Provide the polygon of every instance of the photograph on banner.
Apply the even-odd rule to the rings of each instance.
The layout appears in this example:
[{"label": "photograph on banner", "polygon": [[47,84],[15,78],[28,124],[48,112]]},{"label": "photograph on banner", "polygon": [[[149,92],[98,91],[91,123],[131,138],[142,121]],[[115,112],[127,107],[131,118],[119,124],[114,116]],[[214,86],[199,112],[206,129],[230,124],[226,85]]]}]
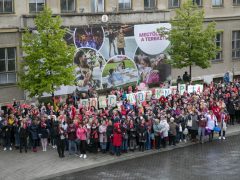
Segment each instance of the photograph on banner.
[{"label": "photograph on banner", "polygon": [[64,37],[64,39],[68,45],[75,45],[74,42],[74,36],[76,28],[74,27],[68,27],[70,28],[66,28],[66,33]]},{"label": "photograph on banner", "polygon": [[171,65],[167,64],[166,62],[169,56],[168,55],[163,53],[156,55],[149,55],[145,53],[139,48],[138,48],[135,55],[134,60],[138,68],[140,77],[140,82],[143,82],[147,84],[159,84],[159,82],[162,82],[169,81],[171,77]]},{"label": "photograph on banner", "polygon": [[134,25],[122,25],[118,24],[120,25],[109,25],[104,27],[104,36],[105,36],[102,48],[101,47],[100,51],[106,59],[108,59],[116,55],[126,55],[131,58],[133,58],[137,47],[136,42],[134,36]]},{"label": "photograph on banner", "polygon": [[98,98],[99,104],[99,108],[106,108],[107,106],[107,98],[105,96],[101,96]]},{"label": "photograph on banner", "polygon": [[108,107],[115,107],[117,103],[117,96],[113,95],[108,95]]},{"label": "photograph on banner", "polygon": [[77,51],[74,58],[74,64],[76,65],[76,69],[75,74],[76,72],[76,78],[75,82],[77,86],[77,90],[80,91],[87,91],[91,88],[96,89],[100,89],[101,87],[101,75],[103,68],[106,63],[106,62],[102,55],[94,49],[90,48],[81,48],[77,50]]},{"label": "photograph on banner", "polygon": [[108,61],[104,67],[103,71],[102,72],[102,87],[104,88],[108,88],[120,86],[123,87],[130,86],[134,86],[137,84],[139,76],[137,67],[133,60],[126,56],[120,55],[116,56],[115,56]]},{"label": "photograph on banner", "polygon": [[74,43],[77,49],[78,48],[92,48],[98,50],[101,48],[104,40],[104,35],[102,26],[91,26],[87,25],[89,26],[82,26],[74,29]]}]

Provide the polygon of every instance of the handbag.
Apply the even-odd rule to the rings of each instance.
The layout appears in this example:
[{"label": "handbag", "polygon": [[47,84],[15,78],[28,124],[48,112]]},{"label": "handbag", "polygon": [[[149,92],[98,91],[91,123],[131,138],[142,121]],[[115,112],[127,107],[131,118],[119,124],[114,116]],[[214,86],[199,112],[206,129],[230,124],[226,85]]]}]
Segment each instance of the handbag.
[{"label": "handbag", "polygon": [[190,127],[192,127],[192,120],[188,120],[187,122],[187,126]]},{"label": "handbag", "polygon": [[188,129],[186,127],[183,132],[184,135],[187,135],[188,133]]},{"label": "handbag", "polygon": [[179,126],[179,132],[182,132],[183,130],[181,124]]},{"label": "handbag", "polygon": [[220,132],[221,130],[221,128],[217,126],[215,126],[213,130],[215,131],[213,132]]},{"label": "handbag", "polygon": [[207,128],[205,128],[205,135],[210,135],[211,133],[211,129]]}]

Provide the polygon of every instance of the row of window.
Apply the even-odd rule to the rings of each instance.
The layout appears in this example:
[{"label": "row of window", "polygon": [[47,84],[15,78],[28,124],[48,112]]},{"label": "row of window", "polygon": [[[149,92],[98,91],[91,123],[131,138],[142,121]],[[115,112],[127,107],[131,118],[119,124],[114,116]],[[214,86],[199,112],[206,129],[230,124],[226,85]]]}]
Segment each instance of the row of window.
[{"label": "row of window", "polygon": [[[64,13],[75,12],[76,10],[76,1],[78,0],[59,0],[60,2],[61,8],[61,12]],[[29,0],[29,11],[30,13],[34,13],[42,11],[44,6],[46,2],[46,0]],[[0,0],[0,13],[14,13],[14,0]],[[105,0],[90,0],[91,2],[91,7],[92,13],[100,12],[104,12],[105,10]],[[119,11],[127,10],[132,9],[132,0],[118,0],[118,7]],[[152,9],[156,7],[157,0],[144,0],[144,8],[145,10],[150,9]],[[181,1],[182,0],[168,0],[169,4],[169,8],[175,8],[180,7]],[[212,6],[215,7],[223,6],[223,0],[212,0]],[[199,6],[203,6],[203,0],[193,0],[193,3],[195,3]],[[240,4],[240,0],[232,0],[232,5],[235,6],[239,6]],[[81,11],[84,11],[84,8],[81,8]]]},{"label": "row of window", "polygon": [[[16,48],[14,47],[10,47],[12,48],[0,48],[0,84],[3,84],[16,83],[17,80],[16,75]],[[238,31],[233,31],[232,34],[232,59],[240,59],[240,30]],[[217,53],[216,58],[212,61],[222,61],[223,59],[222,54],[223,56],[222,44],[223,46],[223,33],[218,33],[216,36],[216,44],[221,50]]]}]

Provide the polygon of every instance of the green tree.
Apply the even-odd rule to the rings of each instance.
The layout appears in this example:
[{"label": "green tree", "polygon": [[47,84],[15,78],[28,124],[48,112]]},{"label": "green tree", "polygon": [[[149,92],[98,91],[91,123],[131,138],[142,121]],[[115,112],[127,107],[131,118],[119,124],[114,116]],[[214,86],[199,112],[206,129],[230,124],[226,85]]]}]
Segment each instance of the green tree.
[{"label": "green tree", "polygon": [[195,4],[194,4],[192,0],[188,0],[182,4],[182,6],[178,9],[176,9],[176,14],[174,18],[170,22],[172,26],[171,30],[168,30],[161,28],[157,30],[161,34],[167,35],[171,43],[171,47],[168,52],[172,58],[169,62],[173,67],[178,68],[189,67],[189,74],[191,78],[192,72],[192,65],[198,66],[204,69],[210,67],[211,63],[211,60],[215,58],[216,54],[219,49],[216,45],[215,40],[217,32],[215,28],[215,22],[211,22],[205,25],[204,24],[204,9],[200,8]]},{"label": "green tree", "polygon": [[28,91],[31,97],[36,96],[41,96],[44,92],[53,94],[52,95],[54,98],[54,91],[62,85],[69,85],[73,84],[74,80],[74,72],[73,59],[75,48],[71,46],[68,46],[64,39],[66,29],[61,27],[62,19],[58,16],[52,18],[52,13],[49,8],[45,7],[43,11],[35,18],[34,22],[36,27],[36,31],[31,31],[28,29],[24,32],[23,37],[23,50],[26,54],[23,62],[21,65],[21,70],[19,74],[20,78],[19,84],[21,88]]}]

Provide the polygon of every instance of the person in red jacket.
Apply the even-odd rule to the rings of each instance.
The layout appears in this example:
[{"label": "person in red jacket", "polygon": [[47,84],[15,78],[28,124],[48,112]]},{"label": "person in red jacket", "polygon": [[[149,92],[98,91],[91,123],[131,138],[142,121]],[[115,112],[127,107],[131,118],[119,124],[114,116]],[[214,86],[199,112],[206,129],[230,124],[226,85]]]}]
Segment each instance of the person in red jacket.
[{"label": "person in red jacket", "polygon": [[114,125],[113,136],[113,145],[115,149],[116,155],[118,156],[122,155],[120,153],[120,148],[122,144],[122,133],[120,125],[119,121],[118,123],[117,121]]},{"label": "person in red jacket", "polygon": [[211,109],[213,112],[213,113],[216,117],[218,122],[220,122],[221,117],[220,116],[220,110],[221,110],[219,106],[218,106],[216,102],[214,102]]}]

